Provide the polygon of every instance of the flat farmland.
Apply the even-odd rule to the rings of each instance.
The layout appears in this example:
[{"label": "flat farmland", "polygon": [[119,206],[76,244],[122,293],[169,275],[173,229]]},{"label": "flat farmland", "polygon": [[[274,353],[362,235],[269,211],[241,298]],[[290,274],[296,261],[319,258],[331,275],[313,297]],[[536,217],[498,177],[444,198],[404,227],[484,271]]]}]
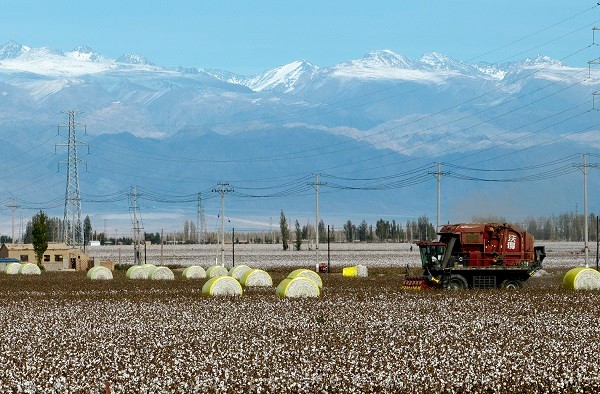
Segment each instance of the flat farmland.
[{"label": "flat farmland", "polygon": [[[46,272],[38,277],[0,275],[0,329],[3,334],[0,355],[0,392],[51,393],[105,392],[106,384],[113,393],[314,393],[318,392],[379,393],[416,393],[599,392],[600,374],[596,363],[600,352],[599,312],[600,291],[572,292],[561,288],[564,271],[582,261],[581,244],[546,243],[549,254],[545,275],[531,278],[522,290],[406,291],[399,288],[406,264],[417,266],[418,253],[404,244],[338,245],[332,259],[333,273],[322,275],[324,286],[320,299],[280,300],[274,294],[274,288],[246,290],[241,298],[204,298],[200,292],[205,280],[185,281],[177,269],[175,281],[127,281],[123,271],[116,271],[114,281],[91,282],[80,272]],[[267,268],[276,284],[293,268],[312,264],[314,252],[282,252],[271,246],[236,245],[236,262]],[[168,264],[215,263],[214,245],[204,253],[191,247],[171,247]],[[362,263],[370,268],[369,278],[343,278],[340,273],[342,265]],[[102,247],[92,251],[109,255],[118,247]]]},{"label": "flat farmland", "polygon": [[[372,268],[403,267],[420,267],[420,260],[417,246],[405,243],[331,243],[329,257],[333,269],[351,265],[362,264]],[[230,266],[234,258],[236,264],[244,264],[263,269],[278,267],[314,267],[316,252],[313,244],[310,251],[307,245],[303,245],[301,251],[294,251],[291,243],[289,251],[282,251],[282,244],[225,244],[225,258],[226,266]],[[220,245],[163,245],[151,245],[141,249],[142,259],[151,264],[174,265],[200,265],[206,268],[220,261]],[[546,245],[547,257],[544,265],[550,268],[572,267],[584,263],[583,243],[573,242],[557,242],[541,241],[536,244]],[[133,264],[133,246],[119,245],[88,247],[87,252],[98,261],[108,260],[123,264]],[[328,258],[327,244],[321,244],[319,248],[320,262],[326,262]],[[595,261],[595,245],[590,244],[590,257]]]}]

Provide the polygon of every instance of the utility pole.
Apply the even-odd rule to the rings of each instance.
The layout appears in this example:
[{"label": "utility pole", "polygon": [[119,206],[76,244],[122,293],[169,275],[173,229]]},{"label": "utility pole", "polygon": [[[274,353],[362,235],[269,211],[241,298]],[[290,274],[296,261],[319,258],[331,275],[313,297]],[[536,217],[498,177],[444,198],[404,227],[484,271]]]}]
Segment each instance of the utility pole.
[{"label": "utility pole", "polygon": [[319,183],[319,174],[315,174],[315,182],[311,184],[311,183],[307,184],[315,187],[316,197],[316,224],[315,229],[316,234],[315,238],[316,242],[316,263],[315,267],[317,272],[319,271],[319,197],[319,187],[327,184],[325,183]]},{"label": "utility pole", "polygon": [[11,239],[12,243],[16,243],[15,240],[15,232],[14,213],[16,209],[20,207],[20,205],[17,205],[14,198],[13,197],[12,203],[9,205],[7,205],[7,209],[8,207],[11,211],[11,217],[12,233],[12,237]]},{"label": "utility pole", "polygon": [[141,264],[139,256],[139,252],[140,228],[139,223],[137,219],[137,193],[136,184],[133,187],[133,224],[134,246],[134,265]]},{"label": "utility pole", "polygon": [[583,165],[573,165],[580,169],[583,173],[583,180],[584,186],[583,190],[584,218],[584,245],[585,263],[585,267],[589,267],[588,260],[589,255],[588,238],[588,228],[587,205],[587,176],[588,168],[592,168],[599,167],[597,163],[592,164],[588,164],[586,158],[587,154],[583,154]]},{"label": "utility pole", "polygon": [[216,192],[220,194],[221,198],[221,264],[224,268],[225,241],[224,234],[224,198],[226,193],[229,193],[235,191],[232,189],[225,189],[225,186],[227,186],[230,184],[225,182],[221,182],[218,184],[222,187],[219,189],[212,189],[212,192]]},{"label": "utility pole", "polygon": [[204,209],[202,205],[201,194],[202,193],[198,193],[197,212],[197,221],[196,228],[198,233],[197,236],[197,242],[200,244],[204,244],[206,241],[206,222]]},{"label": "utility pole", "polygon": [[428,174],[433,175],[434,175],[437,180],[437,213],[436,232],[440,230],[440,214],[441,208],[440,210],[441,202],[441,180],[443,176],[449,174],[446,172],[442,172],[441,169],[441,164],[439,161],[437,164],[437,172],[428,172]]},{"label": "utility pole", "polygon": [[[75,115],[77,111],[62,112],[67,113],[69,117],[69,122],[68,126],[58,126],[59,135],[61,127],[68,127],[69,133],[67,144],[55,144],[55,154],[57,146],[66,146],[68,151],[67,160],[67,177],[63,220],[65,224],[64,233],[64,240],[67,245],[74,248],[83,245],[83,232],[81,204],[81,200],[78,177],[78,164],[83,161],[77,158],[77,146],[82,145],[88,146],[88,154],[89,152],[89,146],[81,142],[77,140],[76,133],[76,126],[78,125],[75,121]],[[85,126],[83,126],[85,133]]]}]

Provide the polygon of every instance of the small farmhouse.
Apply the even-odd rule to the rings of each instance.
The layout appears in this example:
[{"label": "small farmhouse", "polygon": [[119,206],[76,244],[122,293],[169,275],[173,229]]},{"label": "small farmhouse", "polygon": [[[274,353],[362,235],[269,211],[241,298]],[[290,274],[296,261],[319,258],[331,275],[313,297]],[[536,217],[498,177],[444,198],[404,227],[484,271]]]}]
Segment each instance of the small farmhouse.
[{"label": "small farmhouse", "polygon": [[[42,260],[42,264],[47,271],[53,271],[67,269],[86,270],[93,266],[93,262],[88,255],[83,253],[78,249],[74,248],[70,248],[64,243],[48,243],[48,247],[43,256]],[[3,243],[0,247],[0,258],[9,258],[16,259],[22,263],[27,262],[37,263],[33,244],[25,244]]]}]

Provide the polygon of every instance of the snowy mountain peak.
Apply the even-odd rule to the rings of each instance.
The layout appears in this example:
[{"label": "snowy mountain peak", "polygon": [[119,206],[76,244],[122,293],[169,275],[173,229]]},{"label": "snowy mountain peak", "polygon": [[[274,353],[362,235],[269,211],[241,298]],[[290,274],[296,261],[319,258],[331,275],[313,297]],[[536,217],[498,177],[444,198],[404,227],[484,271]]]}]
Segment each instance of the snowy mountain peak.
[{"label": "snowy mountain peak", "polygon": [[30,48],[22,45],[14,41],[10,40],[0,47],[0,60],[7,60],[16,58],[22,54],[30,49]]},{"label": "snowy mountain peak", "polygon": [[306,60],[301,61],[295,61],[285,65],[272,69],[266,71],[247,80],[244,84],[253,90],[257,91],[268,90],[274,90],[288,93],[292,91],[300,82],[305,83],[311,80],[320,69]]},{"label": "snowy mountain peak", "polygon": [[65,56],[78,60],[83,61],[90,61],[97,62],[107,60],[103,57],[94,51],[93,49],[86,45],[82,44],[74,48],[73,51],[65,53]]},{"label": "snowy mountain peak", "polygon": [[116,62],[129,64],[146,65],[154,65],[148,59],[140,55],[127,53],[117,59]]},{"label": "snowy mountain peak", "polygon": [[417,62],[410,58],[406,56],[397,54],[390,50],[385,50],[379,50],[370,52],[365,55],[362,59],[357,61],[358,62],[367,63],[373,66],[381,66],[381,65],[389,67],[411,69],[417,69],[421,67]]},{"label": "snowy mountain peak", "polygon": [[419,61],[433,67],[437,69],[462,69],[466,64],[451,57],[441,54],[437,52],[433,51],[422,55]]},{"label": "snowy mountain peak", "polygon": [[519,63],[524,67],[548,67],[552,66],[557,67],[562,67],[566,66],[560,61],[544,55],[538,55],[534,58],[528,58]]}]

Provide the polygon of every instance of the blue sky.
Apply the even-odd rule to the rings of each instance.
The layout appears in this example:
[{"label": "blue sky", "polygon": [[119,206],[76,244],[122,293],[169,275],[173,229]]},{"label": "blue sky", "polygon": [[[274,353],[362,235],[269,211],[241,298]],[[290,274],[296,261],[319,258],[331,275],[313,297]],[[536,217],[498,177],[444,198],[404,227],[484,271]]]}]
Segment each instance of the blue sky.
[{"label": "blue sky", "polygon": [[[387,49],[416,58],[425,52],[436,51],[463,60],[470,60],[595,6],[596,1],[486,0],[379,0],[371,1],[335,0],[191,1],[120,1],[0,0],[0,43],[12,40],[34,47],[46,46],[55,49],[69,50],[79,44],[86,44],[108,57],[116,58],[126,52],[138,53],[163,66],[212,67],[249,75],[295,60],[304,59],[323,67],[362,56],[372,50]],[[592,43],[591,25],[600,25],[600,6],[517,43],[474,60],[492,62],[521,59],[541,53],[559,59]],[[590,50],[572,57],[565,62],[580,66],[590,60]]]}]

